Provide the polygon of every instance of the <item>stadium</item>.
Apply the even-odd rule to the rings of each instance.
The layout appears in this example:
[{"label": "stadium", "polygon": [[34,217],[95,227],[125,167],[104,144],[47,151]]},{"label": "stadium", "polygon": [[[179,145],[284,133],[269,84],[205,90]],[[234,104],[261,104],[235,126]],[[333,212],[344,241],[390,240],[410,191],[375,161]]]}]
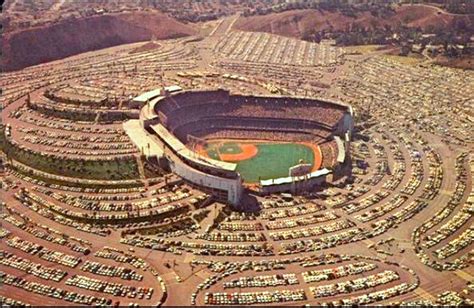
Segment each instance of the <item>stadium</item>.
[{"label": "stadium", "polygon": [[314,99],[296,97],[237,95],[223,89],[185,91],[178,87],[174,86],[145,93],[134,99],[134,103],[143,105],[140,115],[140,127],[146,131],[146,138],[140,138],[131,133],[132,138],[143,154],[163,168],[167,169],[178,175],[188,182],[214,195],[217,199],[231,204],[237,208],[245,210],[242,200],[245,190],[252,190],[263,195],[278,192],[288,192],[297,193],[311,189],[331,179],[334,174],[341,171],[349,159],[349,144],[353,127],[353,112],[350,106],[339,103]]}]

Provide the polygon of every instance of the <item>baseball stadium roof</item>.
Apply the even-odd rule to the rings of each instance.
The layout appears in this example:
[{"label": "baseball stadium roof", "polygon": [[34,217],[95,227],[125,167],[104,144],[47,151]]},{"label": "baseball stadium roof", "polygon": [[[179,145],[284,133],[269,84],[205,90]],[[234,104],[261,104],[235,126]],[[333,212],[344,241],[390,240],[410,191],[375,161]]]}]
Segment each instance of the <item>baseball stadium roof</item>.
[{"label": "baseball stadium roof", "polygon": [[134,102],[146,103],[148,101],[161,95],[161,89],[154,89],[156,90],[149,91],[141,94],[133,99]]}]

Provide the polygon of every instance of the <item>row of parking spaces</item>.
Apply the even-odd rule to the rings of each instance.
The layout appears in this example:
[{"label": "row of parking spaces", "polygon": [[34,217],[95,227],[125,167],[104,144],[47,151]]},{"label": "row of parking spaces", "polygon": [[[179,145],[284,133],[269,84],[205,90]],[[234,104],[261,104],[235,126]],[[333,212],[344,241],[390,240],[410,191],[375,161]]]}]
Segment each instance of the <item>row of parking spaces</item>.
[{"label": "row of parking spaces", "polygon": [[[411,292],[418,286],[419,280],[414,271],[404,266],[400,266],[389,262],[383,262],[379,259],[370,257],[341,255],[334,254],[324,255],[303,257],[297,257],[281,260],[254,261],[225,263],[204,261],[195,261],[196,266],[206,265],[214,274],[199,285],[197,289],[191,296],[191,304],[196,305],[202,304],[211,305],[244,305],[284,302],[292,302],[296,304],[300,301],[336,303],[374,303]],[[335,281],[331,284],[327,284],[327,280]],[[262,271],[267,273],[261,274],[257,273]],[[310,266],[311,270],[304,270]]]},{"label": "row of parking spaces", "polygon": [[317,44],[265,33],[253,32],[245,32],[233,31],[219,41],[214,48],[214,51],[226,58],[248,62],[267,63],[301,66],[322,66],[333,65],[341,61],[341,58],[344,52],[342,48],[336,47],[324,42]]}]

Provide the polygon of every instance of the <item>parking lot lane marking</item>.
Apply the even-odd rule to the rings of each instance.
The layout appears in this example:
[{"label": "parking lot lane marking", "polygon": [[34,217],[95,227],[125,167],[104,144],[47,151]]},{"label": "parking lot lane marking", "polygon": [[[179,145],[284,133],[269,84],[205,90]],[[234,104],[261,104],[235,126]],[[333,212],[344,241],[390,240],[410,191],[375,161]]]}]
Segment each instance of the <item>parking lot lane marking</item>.
[{"label": "parking lot lane marking", "polygon": [[419,288],[415,289],[415,293],[424,299],[426,299],[434,302],[435,300],[436,302],[436,298],[428,292],[426,291],[422,288],[418,287]]},{"label": "parking lot lane marking", "polygon": [[204,270],[197,272],[196,275],[201,278],[204,279],[205,279],[209,278],[212,274]]},{"label": "parking lot lane marking", "polygon": [[192,263],[190,262],[194,259],[194,255],[191,253],[186,253],[185,257],[183,262],[186,263]]},{"label": "parking lot lane marking", "polygon": [[465,280],[469,282],[470,282],[474,281],[474,277],[464,271],[460,270],[456,270],[455,273],[456,275]]},{"label": "parking lot lane marking", "polygon": [[374,242],[368,239],[364,240],[363,239],[363,243],[367,245],[371,245],[375,243]]},{"label": "parking lot lane marking", "polygon": [[439,191],[440,196],[441,194],[450,196],[455,192],[450,190],[449,190],[445,190],[443,189]]},{"label": "parking lot lane marking", "polygon": [[174,271],[170,271],[172,272],[169,272],[165,274],[161,275],[162,279],[166,281],[169,281],[176,280],[176,273]]}]

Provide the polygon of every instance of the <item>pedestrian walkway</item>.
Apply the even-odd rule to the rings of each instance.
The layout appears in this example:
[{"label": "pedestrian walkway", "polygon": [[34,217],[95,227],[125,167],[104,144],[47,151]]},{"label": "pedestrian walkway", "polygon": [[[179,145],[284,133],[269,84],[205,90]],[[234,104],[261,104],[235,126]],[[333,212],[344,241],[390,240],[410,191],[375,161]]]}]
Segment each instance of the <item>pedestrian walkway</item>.
[{"label": "pedestrian walkway", "polygon": [[161,157],[163,154],[163,150],[148,132],[144,129],[139,120],[130,120],[123,123],[123,127],[125,131],[132,141],[137,147],[140,151],[142,153],[148,157],[153,156]]}]

